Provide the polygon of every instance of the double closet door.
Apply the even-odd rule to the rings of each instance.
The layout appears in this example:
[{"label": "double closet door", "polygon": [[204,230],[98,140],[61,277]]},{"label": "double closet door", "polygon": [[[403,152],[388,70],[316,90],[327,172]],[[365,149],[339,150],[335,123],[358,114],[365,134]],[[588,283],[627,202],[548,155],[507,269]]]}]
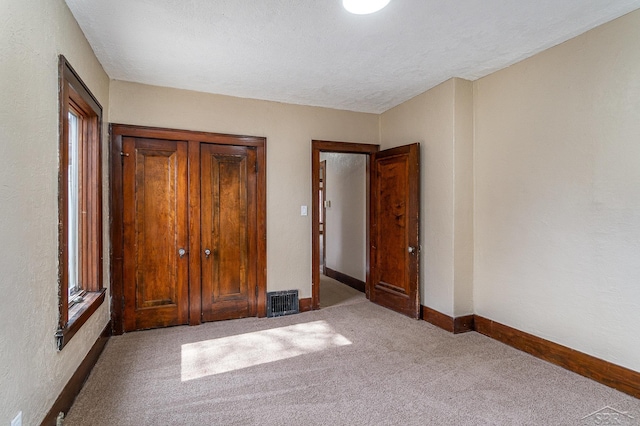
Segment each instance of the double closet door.
[{"label": "double closet door", "polygon": [[121,140],[123,257],[122,279],[123,301],[123,331],[127,331],[245,317],[258,315],[258,278],[258,175],[257,146],[233,145],[233,139],[218,143],[145,137],[123,136]]}]

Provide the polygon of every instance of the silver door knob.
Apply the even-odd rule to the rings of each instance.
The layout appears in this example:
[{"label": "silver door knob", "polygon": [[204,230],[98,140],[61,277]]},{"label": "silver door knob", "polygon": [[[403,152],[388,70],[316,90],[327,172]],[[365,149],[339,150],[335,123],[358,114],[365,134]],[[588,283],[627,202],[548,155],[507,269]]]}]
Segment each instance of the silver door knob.
[{"label": "silver door knob", "polygon": [[415,252],[415,248],[411,246],[408,247],[408,251],[409,253],[413,253]]},{"label": "silver door knob", "polygon": [[185,253],[186,255],[186,250],[182,248],[180,248],[178,252],[180,258],[184,257]]},{"label": "silver door knob", "polygon": [[208,249],[206,249],[205,248],[204,253],[207,259],[208,257],[209,259],[209,257],[211,253],[212,252]]}]

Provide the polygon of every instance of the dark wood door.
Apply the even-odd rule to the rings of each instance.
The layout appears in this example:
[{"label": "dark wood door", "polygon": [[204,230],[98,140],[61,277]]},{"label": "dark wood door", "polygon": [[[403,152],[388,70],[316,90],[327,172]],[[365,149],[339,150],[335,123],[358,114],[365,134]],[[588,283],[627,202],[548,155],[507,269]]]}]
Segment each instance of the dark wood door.
[{"label": "dark wood door", "polygon": [[111,216],[110,237],[112,245],[110,256],[112,284],[112,316],[114,333],[120,334],[126,331],[182,324],[196,325],[209,320],[266,315],[266,139],[261,137],[230,135],[115,124],[111,124],[110,171]]},{"label": "dark wood door", "polygon": [[201,144],[201,214],[202,316],[204,321],[210,321],[245,317],[255,315],[257,294],[256,265],[257,250],[256,209],[256,149],[249,147]]},{"label": "dark wood door", "polygon": [[326,160],[320,162],[319,175],[319,217],[320,251],[320,264],[322,268],[322,273],[326,275],[326,248],[327,244],[325,228],[326,220]]},{"label": "dark wood door", "polygon": [[370,249],[372,282],[370,293],[370,301],[417,319],[420,310],[419,299],[419,212],[420,208],[419,197],[419,158],[419,144],[412,144],[378,152],[373,155],[371,181],[372,200],[371,219],[371,245]]},{"label": "dark wood door", "polygon": [[124,265],[123,270],[124,304],[124,331],[143,329],[188,323],[188,249],[187,142],[125,137],[123,141],[123,179]]}]

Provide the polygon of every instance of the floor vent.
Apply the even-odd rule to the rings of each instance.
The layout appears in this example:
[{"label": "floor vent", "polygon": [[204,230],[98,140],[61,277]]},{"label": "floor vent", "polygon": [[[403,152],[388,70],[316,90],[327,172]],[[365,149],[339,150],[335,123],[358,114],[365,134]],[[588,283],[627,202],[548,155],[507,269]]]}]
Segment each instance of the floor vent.
[{"label": "floor vent", "polygon": [[274,317],[286,315],[295,314],[299,312],[298,290],[291,290],[287,291],[267,292],[267,317]]}]

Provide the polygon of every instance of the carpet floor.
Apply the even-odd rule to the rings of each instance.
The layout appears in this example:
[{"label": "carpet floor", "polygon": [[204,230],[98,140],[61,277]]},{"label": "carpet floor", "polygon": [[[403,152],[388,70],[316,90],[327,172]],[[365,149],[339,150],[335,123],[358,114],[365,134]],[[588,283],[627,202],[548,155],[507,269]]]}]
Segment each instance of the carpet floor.
[{"label": "carpet floor", "polygon": [[64,426],[85,425],[454,425],[602,425],[593,413],[606,407],[628,413],[619,424],[640,424],[640,400],[540,360],[475,332],[453,335],[423,321],[413,320],[371,303],[360,293],[324,277],[321,289],[321,310],[276,318],[252,318],[129,333],[111,338],[64,422]]}]

